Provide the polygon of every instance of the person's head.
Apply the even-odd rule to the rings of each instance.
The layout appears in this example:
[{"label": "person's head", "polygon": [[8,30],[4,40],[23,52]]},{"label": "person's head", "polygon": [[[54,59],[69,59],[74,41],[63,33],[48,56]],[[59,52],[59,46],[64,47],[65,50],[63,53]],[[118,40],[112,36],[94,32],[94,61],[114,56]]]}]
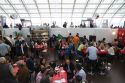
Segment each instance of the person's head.
[{"label": "person's head", "polygon": [[46,69],[44,65],[41,65],[40,68],[41,73],[44,73]]},{"label": "person's head", "polygon": [[4,57],[0,57],[0,62],[1,64],[5,64],[6,62],[6,58]]},{"label": "person's head", "polygon": [[66,64],[70,64],[70,60],[68,59],[65,60]]},{"label": "person's head", "polygon": [[73,34],[69,33],[69,37],[70,36]]},{"label": "person's head", "polygon": [[75,35],[79,37],[79,33],[78,33]]},{"label": "person's head", "polygon": [[95,45],[91,42],[90,45],[91,46]]},{"label": "person's head", "polygon": [[102,38],[104,39],[101,41],[105,42],[106,38]]},{"label": "person's head", "polygon": [[8,36],[11,38],[12,38],[12,35]]},{"label": "person's head", "polygon": [[86,39],[86,35],[85,35],[82,37]]},{"label": "person's head", "polygon": [[82,69],[82,68],[81,64],[77,63],[76,66],[76,68],[78,71]]},{"label": "person's head", "polygon": [[109,45],[107,46],[112,47],[112,44],[110,43],[107,44]]},{"label": "person's head", "polygon": [[87,44],[85,43],[87,42],[83,42],[83,45]]}]

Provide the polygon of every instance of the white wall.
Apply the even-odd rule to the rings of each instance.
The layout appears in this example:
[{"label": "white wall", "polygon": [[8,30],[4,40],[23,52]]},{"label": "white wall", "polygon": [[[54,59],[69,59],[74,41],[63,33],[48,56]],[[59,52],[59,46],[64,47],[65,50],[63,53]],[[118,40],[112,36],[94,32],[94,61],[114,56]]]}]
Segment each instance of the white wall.
[{"label": "white wall", "polygon": [[14,32],[17,31],[15,32],[22,32],[24,37],[28,37],[26,36],[31,34],[30,33],[29,28],[24,28],[20,31],[19,30],[18,28],[4,28],[3,31],[3,35],[6,36],[13,35],[14,38],[15,36]]},{"label": "white wall", "polygon": [[[103,28],[51,28],[50,31],[50,36],[54,35],[53,34],[57,35],[60,34],[64,36],[65,37],[67,37],[69,33],[72,33],[72,35],[76,35],[74,34],[79,33],[80,37],[83,37],[83,35],[86,35],[87,38],[89,38],[89,35],[96,35],[97,42],[99,40],[100,40],[104,39],[102,38],[105,37],[107,42],[111,42],[115,39],[113,38],[117,38],[117,34],[117,29]],[[114,35],[113,36],[112,32],[115,32],[116,34]]]},{"label": "white wall", "polygon": [[[107,40],[107,42],[112,42],[114,38],[117,38],[117,34],[117,29],[103,28],[51,28],[49,31],[51,37],[54,33],[56,35],[60,34],[64,36],[65,37],[67,37],[69,33],[72,33],[72,35],[76,35],[74,34],[79,33],[80,37],[83,37],[83,35],[86,35],[88,39],[89,37],[89,35],[96,35],[97,42],[98,40],[102,40],[102,39],[104,36]],[[13,35],[14,37],[14,33],[15,31],[19,32],[20,31],[16,28],[12,28],[10,29],[3,29],[4,31],[3,30],[4,36],[6,36]],[[28,28],[24,28],[21,30],[24,36],[25,37],[30,34],[29,29]],[[116,34],[114,35],[113,36],[112,32],[115,32]]]}]

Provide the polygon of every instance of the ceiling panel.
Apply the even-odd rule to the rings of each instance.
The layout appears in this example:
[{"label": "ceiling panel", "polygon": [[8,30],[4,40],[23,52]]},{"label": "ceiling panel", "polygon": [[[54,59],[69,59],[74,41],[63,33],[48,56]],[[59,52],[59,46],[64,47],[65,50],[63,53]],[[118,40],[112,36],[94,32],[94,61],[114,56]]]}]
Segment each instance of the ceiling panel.
[{"label": "ceiling panel", "polygon": [[[8,0],[9,1],[13,4],[20,4],[21,3],[20,0]],[[5,0],[5,1],[6,1],[6,0]]]},{"label": "ceiling panel", "polygon": [[70,18],[71,17],[71,13],[62,13],[62,17],[65,18]]},{"label": "ceiling panel", "polygon": [[50,8],[61,8],[61,4],[50,4]]},{"label": "ceiling panel", "polygon": [[17,10],[18,13],[28,13],[24,10]]},{"label": "ceiling panel", "polygon": [[85,6],[85,4],[75,4],[75,7],[73,8],[84,8]]},{"label": "ceiling panel", "polygon": [[89,18],[87,17],[92,18],[93,14],[86,14],[86,12],[83,16],[84,17],[86,17]]},{"label": "ceiling panel", "polygon": [[64,4],[63,3],[62,8],[73,8],[73,4]]},{"label": "ceiling panel", "polygon": [[44,4],[42,5],[38,5],[38,8],[49,8],[49,5],[48,4]]},{"label": "ceiling panel", "polygon": [[50,3],[61,3],[61,0],[49,0]]},{"label": "ceiling panel", "polygon": [[63,3],[74,3],[74,0],[62,0]]},{"label": "ceiling panel", "polygon": [[76,3],[86,3],[88,1],[86,0],[76,0]]},{"label": "ceiling panel", "polygon": [[49,13],[49,9],[39,9],[40,13]]},{"label": "ceiling panel", "polygon": [[26,7],[30,9],[35,8],[36,8],[36,7],[35,3],[34,5],[26,5]]},{"label": "ceiling panel", "polygon": [[24,0],[22,1],[26,4],[34,4],[34,0]]},{"label": "ceiling panel", "polygon": [[36,0],[37,3],[48,3],[48,0]]},{"label": "ceiling panel", "polygon": [[72,12],[72,9],[62,9],[62,12]]},{"label": "ceiling panel", "polygon": [[51,13],[52,11],[54,13],[55,11],[55,13],[60,12],[61,12],[61,9],[51,9]]}]

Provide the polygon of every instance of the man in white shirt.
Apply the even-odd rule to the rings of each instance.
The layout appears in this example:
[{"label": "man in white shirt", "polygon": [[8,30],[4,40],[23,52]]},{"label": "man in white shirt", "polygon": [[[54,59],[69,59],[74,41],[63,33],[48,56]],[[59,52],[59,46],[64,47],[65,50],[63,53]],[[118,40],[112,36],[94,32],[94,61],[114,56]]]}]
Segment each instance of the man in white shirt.
[{"label": "man in white shirt", "polygon": [[76,68],[77,72],[76,71],[75,79],[78,75],[79,76],[82,78],[82,82],[85,82],[86,80],[86,74],[84,70],[82,69],[81,64],[76,64]]},{"label": "man in white shirt", "polygon": [[90,67],[88,71],[90,71],[92,75],[92,72],[95,73],[98,71],[97,68],[97,55],[98,49],[95,47],[94,47],[93,43],[90,43],[90,45],[87,49],[86,52],[88,53],[88,57],[89,61],[88,60],[89,67]]}]

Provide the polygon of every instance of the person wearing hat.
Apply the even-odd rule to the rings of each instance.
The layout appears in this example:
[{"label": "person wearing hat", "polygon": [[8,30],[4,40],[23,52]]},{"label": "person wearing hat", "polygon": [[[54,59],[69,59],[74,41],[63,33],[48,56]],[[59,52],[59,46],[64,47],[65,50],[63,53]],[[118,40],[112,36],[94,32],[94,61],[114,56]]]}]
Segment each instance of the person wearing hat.
[{"label": "person wearing hat", "polygon": [[17,82],[15,78],[15,76],[13,72],[13,68],[11,64],[6,63],[6,61],[5,57],[0,57],[0,83],[17,83]]}]

